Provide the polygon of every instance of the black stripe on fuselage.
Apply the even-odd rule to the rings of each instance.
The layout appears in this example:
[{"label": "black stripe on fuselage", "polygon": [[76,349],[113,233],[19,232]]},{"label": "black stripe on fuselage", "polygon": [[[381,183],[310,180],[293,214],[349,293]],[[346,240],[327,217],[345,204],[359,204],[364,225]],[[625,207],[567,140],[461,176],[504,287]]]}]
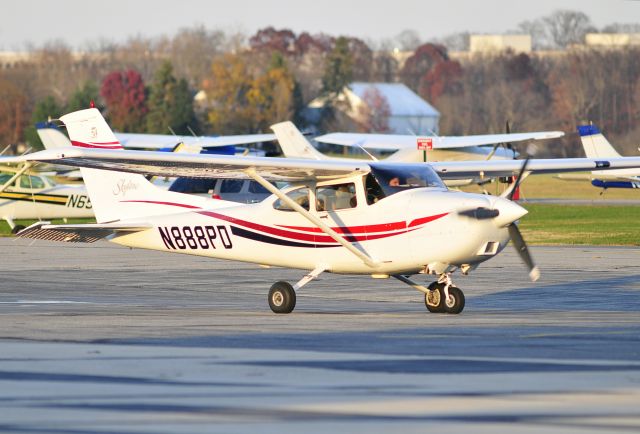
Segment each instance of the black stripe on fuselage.
[{"label": "black stripe on fuselage", "polygon": [[[26,194],[23,196],[14,196],[4,195],[0,194],[0,200],[17,201],[22,201],[48,204],[66,206],[68,200],[68,196],[62,195],[47,195],[39,194],[33,195]],[[64,203],[59,199],[64,198]],[[34,196],[42,196],[39,198]],[[43,195],[45,198],[42,198]],[[49,197],[48,200],[46,197]]]},{"label": "black stripe on fuselage", "polygon": [[231,226],[232,234],[244,238],[250,239],[255,241],[278,245],[293,247],[318,248],[337,247],[340,245],[338,244],[332,245],[309,243],[304,243],[285,240],[254,232],[243,229],[235,226]]}]

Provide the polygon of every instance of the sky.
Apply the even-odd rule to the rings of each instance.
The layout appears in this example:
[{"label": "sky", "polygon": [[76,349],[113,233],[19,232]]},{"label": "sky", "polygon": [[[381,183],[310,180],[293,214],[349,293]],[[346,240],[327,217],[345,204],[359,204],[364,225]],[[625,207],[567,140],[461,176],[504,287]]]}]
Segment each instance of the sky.
[{"label": "sky", "polygon": [[559,8],[585,12],[598,28],[613,23],[640,23],[640,1],[636,0],[415,0],[318,0],[311,2],[296,0],[173,0],[169,2],[165,0],[58,0],[54,2],[31,0],[4,0],[0,17],[0,51],[22,51],[32,45],[37,47],[52,41],[62,41],[78,50],[100,40],[122,42],[134,36],[152,37],[164,35],[171,36],[182,28],[202,25],[209,29],[218,29],[230,32],[241,31],[249,36],[264,27],[288,28],[297,33],[304,31],[357,37],[377,41],[394,36],[406,29],[416,30],[424,41],[466,31],[473,33],[501,33],[516,28],[518,23],[548,15]]}]

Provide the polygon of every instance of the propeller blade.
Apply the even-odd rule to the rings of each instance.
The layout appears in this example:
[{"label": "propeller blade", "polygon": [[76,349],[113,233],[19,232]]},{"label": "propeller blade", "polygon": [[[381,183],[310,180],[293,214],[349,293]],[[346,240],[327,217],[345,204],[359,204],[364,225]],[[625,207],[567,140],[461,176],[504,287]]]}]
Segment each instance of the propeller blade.
[{"label": "propeller blade", "polygon": [[528,165],[530,158],[528,157],[524,162],[522,167],[516,179],[508,196],[508,200],[513,200],[515,194],[518,188],[520,183],[522,180],[523,174],[525,173],[527,165]]},{"label": "propeller blade", "polygon": [[508,229],[511,240],[519,255],[529,270],[529,275],[530,279],[534,282],[538,280],[540,276],[540,272],[538,268],[533,261],[529,251],[528,247],[521,234],[518,227],[514,222],[508,226]]}]

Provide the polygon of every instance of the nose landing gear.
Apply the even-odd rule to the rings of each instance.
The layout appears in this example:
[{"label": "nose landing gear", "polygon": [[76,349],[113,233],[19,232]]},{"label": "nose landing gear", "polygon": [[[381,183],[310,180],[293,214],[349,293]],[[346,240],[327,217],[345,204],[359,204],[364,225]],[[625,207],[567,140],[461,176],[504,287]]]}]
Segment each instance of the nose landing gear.
[{"label": "nose landing gear", "polygon": [[453,285],[449,272],[441,275],[438,281],[431,283],[427,288],[414,282],[405,276],[399,275],[394,275],[394,277],[420,291],[425,294],[425,305],[428,311],[432,313],[443,313],[458,314],[463,311],[465,304],[465,298],[463,292],[457,287]]}]

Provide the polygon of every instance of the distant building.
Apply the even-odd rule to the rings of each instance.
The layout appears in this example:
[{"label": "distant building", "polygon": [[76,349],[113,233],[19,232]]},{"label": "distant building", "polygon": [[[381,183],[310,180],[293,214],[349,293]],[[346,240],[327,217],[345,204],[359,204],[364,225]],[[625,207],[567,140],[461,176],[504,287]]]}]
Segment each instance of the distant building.
[{"label": "distant building", "polygon": [[[354,82],[347,86],[338,97],[337,111],[336,116],[341,117],[342,124],[351,131],[362,130],[363,123],[362,114],[367,105],[367,95],[374,93],[385,99],[389,109],[386,133],[397,134],[431,135],[438,132],[438,126],[440,114],[435,108],[402,83],[376,83]],[[310,124],[318,124],[323,110],[326,105],[326,98],[320,97],[312,101],[308,106],[305,116]]]},{"label": "distant building", "polygon": [[640,45],[640,33],[589,33],[585,35],[585,45],[589,46],[610,47],[620,47],[632,45]]},{"label": "distant building", "polygon": [[469,44],[469,49],[471,53],[482,53],[502,51],[507,50],[511,50],[518,53],[530,53],[532,50],[532,40],[531,35],[513,34],[509,35],[470,35]]}]

